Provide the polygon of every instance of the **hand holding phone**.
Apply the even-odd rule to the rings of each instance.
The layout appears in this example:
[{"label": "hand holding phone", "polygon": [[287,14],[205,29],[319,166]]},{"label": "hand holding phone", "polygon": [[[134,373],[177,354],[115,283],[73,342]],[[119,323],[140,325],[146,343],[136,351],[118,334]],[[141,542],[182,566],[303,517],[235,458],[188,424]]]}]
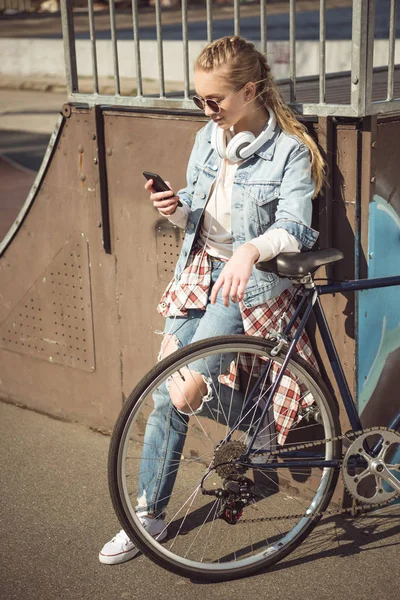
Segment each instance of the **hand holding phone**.
[{"label": "hand holding phone", "polygon": [[[153,186],[156,192],[161,192],[168,191],[171,189],[161,177],[161,176],[155,173],[144,171],[143,173],[144,177],[148,180],[152,179],[153,181]],[[182,204],[180,200],[178,202],[178,206],[182,206]]]}]

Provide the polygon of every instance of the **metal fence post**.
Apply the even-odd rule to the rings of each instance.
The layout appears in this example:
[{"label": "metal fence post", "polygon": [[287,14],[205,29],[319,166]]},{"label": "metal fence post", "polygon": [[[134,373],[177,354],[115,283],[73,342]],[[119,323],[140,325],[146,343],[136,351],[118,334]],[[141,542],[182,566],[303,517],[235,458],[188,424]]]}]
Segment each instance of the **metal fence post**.
[{"label": "metal fence post", "polygon": [[289,5],[289,35],[290,39],[289,43],[290,53],[290,71],[289,75],[290,81],[290,102],[296,102],[296,9],[295,0],[290,0]]},{"label": "metal fence post", "polygon": [[61,10],[61,16],[64,51],[64,55],[66,75],[67,90],[68,96],[79,91],[78,87],[77,66],[76,57],[75,36],[72,7],[72,3],[68,0],[61,0],[60,6]]},{"label": "metal fence post", "polygon": [[356,117],[361,117],[366,115],[370,109],[372,100],[372,83],[373,61],[374,37],[375,11],[375,0],[353,0],[352,46],[351,89],[351,105]]},{"label": "metal fence post", "polygon": [[160,94],[160,98],[165,98],[165,86],[164,67],[163,44],[162,25],[161,8],[161,4],[160,0],[156,0],[155,6],[156,12],[156,28],[157,42],[158,56],[159,76]]},{"label": "metal fence post", "polygon": [[143,95],[142,75],[141,66],[140,44],[139,31],[138,4],[138,0],[132,0],[132,7],[133,29],[134,39],[135,55],[136,67],[137,89],[137,96],[142,97]]},{"label": "metal fence post", "polygon": [[213,27],[212,6],[212,1],[210,0],[206,0],[207,30],[207,43],[211,43],[213,39]]},{"label": "metal fence post", "polygon": [[326,0],[320,0],[320,17],[319,48],[319,100],[320,104],[325,104],[326,96]]},{"label": "metal fence post", "polygon": [[97,63],[96,40],[96,34],[94,17],[93,0],[88,0],[89,31],[90,31],[91,54],[92,58],[93,84],[95,94],[99,94],[98,71]]},{"label": "metal fence post", "polygon": [[239,37],[240,33],[240,0],[234,0],[234,35]]},{"label": "metal fence post", "polygon": [[266,0],[260,0],[260,28],[261,52],[267,56],[267,23],[266,4]]},{"label": "metal fence post", "polygon": [[183,51],[184,90],[184,97],[185,99],[189,98],[190,89],[189,54],[188,22],[188,16],[187,12],[188,8],[187,4],[187,0],[181,0],[182,10],[182,29]]},{"label": "metal fence post", "polygon": [[115,87],[115,91],[116,95],[120,95],[120,86],[119,63],[118,58],[117,35],[116,23],[115,8],[115,0],[109,0],[110,27],[111,31],[112,53],[113,57],[114,77]]},{"label": "metal fence post", "polygon": [[390,0],[390,23],[389,42],[388,65],[388,76],[387,97],[387,101],[393,101],[394,79],[395,48],[396,40],[396,0]]}]

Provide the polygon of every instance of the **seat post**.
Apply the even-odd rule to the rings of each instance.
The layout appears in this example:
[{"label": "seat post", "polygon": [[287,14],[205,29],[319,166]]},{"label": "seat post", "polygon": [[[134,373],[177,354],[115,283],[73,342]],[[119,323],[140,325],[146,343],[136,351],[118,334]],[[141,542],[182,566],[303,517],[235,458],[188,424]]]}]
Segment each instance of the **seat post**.
[{"label": "seat post", "polygon": [[316,288],[312,273],[309,273],[303,277],[299,279],[292,279],[293,283],[304,286],[307,289],[312,289]]}]

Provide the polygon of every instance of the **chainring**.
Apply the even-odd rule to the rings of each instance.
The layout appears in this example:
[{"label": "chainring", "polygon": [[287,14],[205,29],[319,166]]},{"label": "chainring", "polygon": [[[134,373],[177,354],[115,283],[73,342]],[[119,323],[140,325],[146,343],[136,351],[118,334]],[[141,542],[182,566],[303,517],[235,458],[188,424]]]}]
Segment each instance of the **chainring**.
[{"label": "chainring", "polygon": [[[345,486],[349,493],[359,502],[373,506],[394,500],[400,493],[400,464],[396,464],[391,461],[400,448],[400,434],[391,430],[383,430],[379,431],[365,431],[351,443],[345,455],[341,471]],[[381,445],[378,455],[374,456],[371,449],[378,442],[377,438],[382,438],[378,441]]]}]

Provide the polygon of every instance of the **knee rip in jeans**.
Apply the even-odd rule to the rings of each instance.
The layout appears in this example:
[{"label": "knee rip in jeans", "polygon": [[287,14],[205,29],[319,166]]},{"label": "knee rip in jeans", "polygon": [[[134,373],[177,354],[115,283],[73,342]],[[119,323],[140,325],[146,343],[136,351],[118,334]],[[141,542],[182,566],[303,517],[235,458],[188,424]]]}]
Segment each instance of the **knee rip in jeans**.
[{"label": "knee rip in jeans", "polygon": [[[204,403],[212,400],[212,381],[210,377],[206,377],[201,373],[197,371],[188,369],[188,373],[200,375],[206,387],[205,391],[201,398],[200,405],[192,409],[191,404],[185,396],[185,390],[183,390],[184,379],[182,377],[182,371],[176,373],[169,377],[166,382],[166,387],[170,395],[171,401],[179,413],[189,416],[199,413],[203,408]],[[163,359],[182,347],[182,344],[175,334],[164,334],[164,338],[161,345],[158,361]],[[193,384],[197,389],[192,394],[198,402],[199,400],[197,392],[201,392],[199,385],[193,378]],[[178,398],[171,397],[171,384],[175,381],[176,385],[176,392],[172,394],[174,397],[176,393]],[[181,385],[178,381],[182,381]]]},{"label": "knee rip in jeans", "polygon": [[160,349],[157,360],[159,363],[163,359],[167,357],[175,351],[181,348],[182,344],[175,334],[164,334],[164,337]]},{"label": "knee rip in jeans", "polygon": [[[205,392],[203,393],[201,391],[197,382],[196,383],[193,377],[193,384],[196,388],[194,395],[194,399],[197,396],[197,402],[200,401],[200,405],[193,408],[190,401],[187,398],[183,389],[182,390],[183,384],[179,385],[179,380],[182,380],[182,373],[178,372],[169,377],[166,382],[166,387],[170,395],[171,401],[174,405],[176,410],[180,413],[187,416],[196,415],[202,411],[205,403],[210,401],[213,396],[213,386],[212,379],[199,372],[200,371],[190,370],[190,374],[200,375],[201,378],[205,385]],[[172,398],[170,389],[173,382],[175,382],[178,393],[178,399]],[[198,392],[202,394],[201,398],[198,398],[199,394],[195,393]]]}]

